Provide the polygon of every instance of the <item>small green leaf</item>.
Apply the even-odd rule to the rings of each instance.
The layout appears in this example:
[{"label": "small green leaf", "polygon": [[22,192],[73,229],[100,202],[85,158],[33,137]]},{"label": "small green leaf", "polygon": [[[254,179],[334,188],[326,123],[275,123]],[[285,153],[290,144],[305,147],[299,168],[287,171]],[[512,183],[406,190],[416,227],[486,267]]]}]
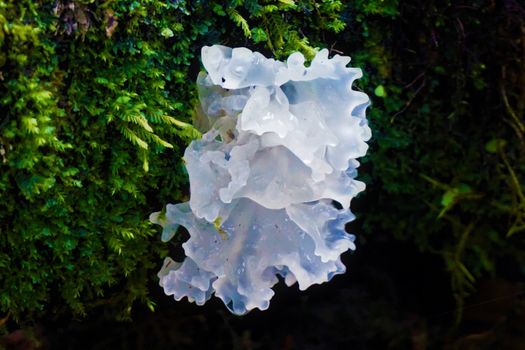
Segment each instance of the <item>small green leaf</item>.
[{"label": "small green leaf", "polygon": [[252,37],[255,43],[264,42],[268,40],[268,37],[266,33],[262,28],[257,27],[253,29],[252,28],[251,34],[252,32]]},{"label": "small green leaf", "polygon": [[148,300],[147,299],[146,304],[149,310],[153,312],[154,310],[155,312],[155,306],[156,306],[155,302],[151,301],[152,300]]},{"label": "small green leaf", "polygon": [[168,28],[164,28],[163,30],[162,28],[161,35],[165,38],[170,38],[174,36],[174,34],[172,30]]},{"label": "small green leaf", "polygon": [[375,88],[374,92],[376,96],[380,97],[384,97],[386,96],[386,92],[384,87],[382,86],[384,85],[379,85]]},{"label": "small green leaf", "polygon": [[177,32],[183,32],[184,30],[184,25],[181,23],[175,23],[174,27],[173,25],[173,30],[175,30]]},{"label": "small green leaf", "polygon": [[462,183],[460,183],[454,188],[452,188],[446,191],[443,195],[441,201],[442,206],[447,207],[447,208],[454,204],[458,197],[472,192],[472,190],[470,186],[466,184]]},{"label": "small green leaf", "polygon": [[457,189],[453,189],[446,191],[443,195],[441,200],[441,204],[443,207],[447,207],[451,206],[454,202],[458,193]]},{"label": "small green leaf", "polygon": [[498,149],[503,148],[506,144],[506,140],[494,138],[485,144],[485,150],[490,153],[497,153]]}]

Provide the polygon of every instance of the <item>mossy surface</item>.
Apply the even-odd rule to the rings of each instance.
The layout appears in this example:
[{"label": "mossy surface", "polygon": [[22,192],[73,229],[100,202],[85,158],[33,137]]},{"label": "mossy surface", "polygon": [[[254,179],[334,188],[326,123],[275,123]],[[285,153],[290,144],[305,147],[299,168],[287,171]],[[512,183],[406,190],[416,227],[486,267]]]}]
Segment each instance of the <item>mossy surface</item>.
[{"label": "mossy surface", "polygon": [[[288,0],[172,1],[86,0],[49,2],[24,0],[0,2],[0,263],[0,310],[20,322],[70,313],[126,317],[137,300],[154,307],[146,285],[155,286],[155,274],[166,251],[160,243],[158,231],[147,222],[147,215],[166,203],[187,200],[187,181],[180,158],[187,143],[200,135],[191,125],[200,46],[220,43],[230,46],[244,46],[281,59],[297,49],[311,58],[316,47],[328,47],[332,54],[341,52],[352,57],[352,65],[364,69],[359,87],[373,98],[369,114],[373,134],[371,148],[359,171],[368,190],[353,203],[358,219],[352,226],[359,247],[380,240],[397,242],[441,261],[447,276],[432,288],[448,293],[439,303],[452,295],[457,303],[456,322],[461,319],[465,298],[476,291],[480,279],[496,277],[510,282],[523,280],[525,261],[525,120],[524,8],[518,1],[473,1],[466,5],[451,1],[296,1]],[[410,282],[423,279],[413,269]]]},{"label": "mossy surface", "polygon": [[[337,1],[325,1],[320,7],[311,1],[298,5],[291,1],[135,1],[121,0],[99,1],[85,0],[41,1],[0,1],[0,199],[0,311],[18,320],[68,313],[84,315],[97,306],[104,306],[112,316],[126,317],[137,299],[153,308],[155,302],[149,298],[146,284],[167,252],[160,244],[156,230],[147,220],[148,213],[161,207],[158,203],[181,201],[187,190],[187,181],[181,158],[185,144],[200,135],[191,125],[200,49],[203,45],[218,42],[233,45],[262,45],[278,56],[300,49],[310,56],[322,30],[337,31],[344,26],[338,16],[342,5]],[[302,31],[311,33],[312,45]]]}]

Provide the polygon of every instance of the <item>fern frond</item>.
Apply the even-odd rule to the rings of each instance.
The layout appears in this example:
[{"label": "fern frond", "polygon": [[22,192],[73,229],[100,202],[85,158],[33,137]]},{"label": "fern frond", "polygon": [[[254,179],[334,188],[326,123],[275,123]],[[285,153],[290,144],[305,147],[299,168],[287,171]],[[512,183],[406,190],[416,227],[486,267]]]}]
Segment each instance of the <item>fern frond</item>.
[{"label": "fern frond", "polygon": [[292,7],[296,6],[296,4],[294,0],[278,0],[279,3],[287,6]]},{"label": "fern frond", "polygon": [[146,150],[149,148],[147,143],[136,134],[136,133],[126,126],[119,126],[118,128],[122,135],[134,144],[141,148]]},{"label": "fern frond", "polygon": [[279,7],[275,5],[264,5],[262,9],[262,13],[267,14],[274,12],[279,10]]},{"label": "fern frond", "polygon": [[141,115],[139,114],[127,114],[129,115],[125,115],[122,119],[126,121],[131,122],[140,126],[149,132],[153,132],[152,128],[149,124],[147,119]]},{"label": "fern frond", "polygon": [[148,134],[150,135],[149,138],[155,143],[167,148],[173,148],[173,145],[170,143],[162,139],[158,136],[154,134]]},{"label": "fern frond", "polygon": [[157,135],[152,133],[145,132],[144,130],[139,130],[136,132],[138,136],[152,142],[158,145],[168,148],[173,148],[172,144],[162,139]]},{"label": "fern frond", "polygon": [[246,37],[251,37],[251,31],[249,27],[248,23],[246,20],[239,12],[232,8],[230,8],[226,10],[231,19],[240,27],[242,28],[243,32]]}]

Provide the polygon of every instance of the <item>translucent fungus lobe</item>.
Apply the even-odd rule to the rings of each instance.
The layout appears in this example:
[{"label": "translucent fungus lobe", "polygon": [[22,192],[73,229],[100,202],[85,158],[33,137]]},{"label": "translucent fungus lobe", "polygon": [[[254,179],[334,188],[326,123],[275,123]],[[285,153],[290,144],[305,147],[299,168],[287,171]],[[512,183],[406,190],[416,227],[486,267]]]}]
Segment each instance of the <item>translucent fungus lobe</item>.
[{"label": "translucent fungus lobe", "polygon": [[[190,232],[190,239],[182,245],[187,256],[181,264],[167,258],[158,276],[165,292],[179,300],[185,297],[201,306],[213,295],[220,297],[231,312],[241,315],[255,308],[267,309],[280,275],[289,286],[297,282],[301,290],[328,281],[335,275],[346,272],[339,256],[348,249],[355,249],[354,236],[345,232],[345,224],[355,218],[349,209],[351,200],[366,187],[356,179],[358,163],[356,158],[365,156],[371,134],[365,114],[369,102],[368,95],[351,89],[353,81],[362,76],[361,69],[346,67],[351,58],[337,55],[329,59],[327,50],[319,51],[308,68],[304,66],[305,58],[299,53],[294,53],[284,62],[269,59],[246,48],[231,48],[216,45],[202,48],[202,60],[207,73],[201,73],[197,81],[203,119],[198,124],[207,131],[200,140],[193,141],[186,150],[184,157],[190,180],[191,196],[189,202],[167,206],[165,212],[152,213],[150,220],[163,226],[163,241],[171,239],[180,224]],[[339,202],[341,210],[334,207],[333,201]]]}]

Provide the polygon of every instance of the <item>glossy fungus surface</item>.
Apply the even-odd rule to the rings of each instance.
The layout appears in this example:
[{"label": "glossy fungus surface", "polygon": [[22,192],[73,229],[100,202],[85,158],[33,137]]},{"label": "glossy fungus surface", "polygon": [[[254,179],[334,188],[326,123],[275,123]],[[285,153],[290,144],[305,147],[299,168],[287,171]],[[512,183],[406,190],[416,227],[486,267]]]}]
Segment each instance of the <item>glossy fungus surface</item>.
[{"label": "glossy fungus surface", "polygon": [[307,68],[302,54],[294,53],[283,63],[244,48],[232,48],[216,45],[202,48],[202,61],[207,73],[201,73],[197,80],[200,102],[197,124],[206,131],[201,140],[193,141],[185,151],[184,157],[190,180],[191,196],[189,202],[166,206],[166,210],[151,214],[151,221],[163,226],[162,240],[169,241],[180,224],[189,231],[190,237],[183,245],[186,257],[180,264],[167,257],[159,274],[160,284],[166,293],[179,300],[184,297],[202,306],[213,294],[221,299],[231,312],[241,315],[255,308],[267,309],[279,276],[290,286],[296,282],[302,291],[312,285],[329,281],[333,276],[346,272],[339,256],[349,249],[355,249],[354,236],[345,232],[345,224],[355,218],[349,209],[351,200],[366,187],[356,179],[358,163],[357,158],[365,155],[368,147],[366,142],[372,136],[365,114],[369,101],[368,95],[352,89],[353,81],[363,76],[360,69],[347,67],[351,58],[337,55],[329,59],[327,50],[320,50]]}]

